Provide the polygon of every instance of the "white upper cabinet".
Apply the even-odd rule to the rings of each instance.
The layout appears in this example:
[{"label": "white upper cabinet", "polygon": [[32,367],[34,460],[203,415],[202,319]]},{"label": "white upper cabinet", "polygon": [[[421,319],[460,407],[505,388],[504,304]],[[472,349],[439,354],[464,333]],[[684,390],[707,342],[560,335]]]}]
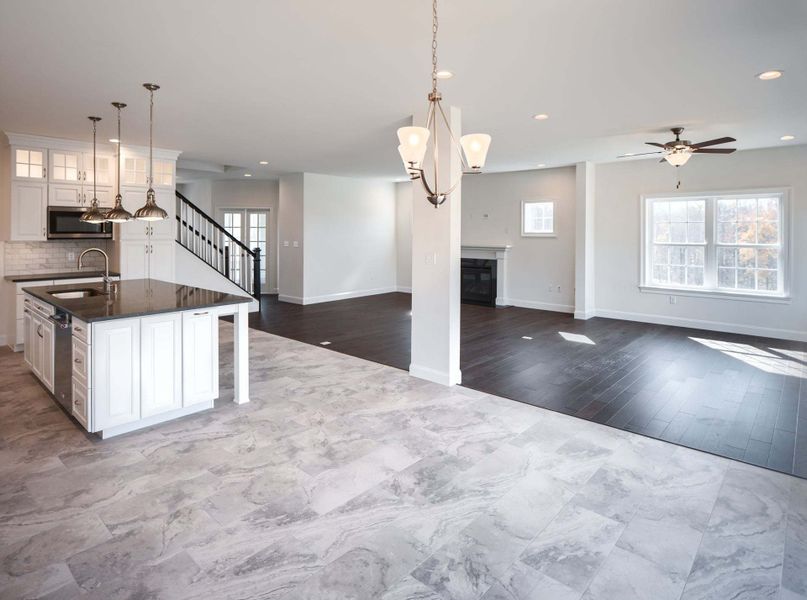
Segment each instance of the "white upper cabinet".
[{"label": "white upper cabinet", "polygon": [[[115,159],[114,155],[103,153],[97,153],[95,161],[97,166],[98,176],[96,184],[99,187],[110,187],[114,186],[115,180]],[[85,184],[91,188],[94,180],[93,163],[93,153],[83,153],[82,159],[83,165],[83,179]]]},{"label": "white upper cabinet", "polygon": [[[148,157],[130,153],[124,154],[121,166],[121,185],[128,186],[148,187],[149,167],[150,167]],[[155,158],[153,164],[153,188],[175,188],[175,161]]]},{"label": "white upper cabinet", "polygon": [[50,150],[49,154],[50,158],[49,182],[82,184],[84,176],[82,169],[82,153],[77,151],[59,150]]},{"label": "white upper cabinet", "polygon": [[15,241],[46,241],[47,184],[21,181],[16,181],[11,184],[11,215],[10,240]]},{"label": "white upper cabinet", "polygon": [[23,180],[27,180],[46,181],[47,165],[46,160],[47,154],[47,150],[43,148],[12,146],[12,175],[14,179]]}]

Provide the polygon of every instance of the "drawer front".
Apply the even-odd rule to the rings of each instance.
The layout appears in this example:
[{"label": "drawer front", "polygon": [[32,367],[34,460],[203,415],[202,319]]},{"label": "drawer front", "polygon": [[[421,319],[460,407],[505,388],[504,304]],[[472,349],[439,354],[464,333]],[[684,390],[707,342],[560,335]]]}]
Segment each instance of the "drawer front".
[{"label": "drawer front", "polygon": [[16,318],[20,319],[23,315],[23,310],[27,304],[25,304],[25,296],[22,294],[18,294],[16,297]]},{"label": "drawer front", "polygon": [[74,318],[72,320],[72,329],[73,337],[79,339],[87,344],[91,343],[90,332],[88,324],[78,319]]},{"label": "drawer front", "polygon": [[85,428],[89,430],[88,415],[88,400],[89,396],[88,389],[74,380],[72,387],[72,414]]},{"label": "drawer front", "polygon": [[81,385],[85,388],[90,388],[91,386],[89,350],[87,344],[81,340],[74,337],[72,341],[72,373],[74,382]]},{"label": "drawer front", "polygon": [[34,309],[41,314],[46,316],[53,315],[55,310],[53,306],[34,298],[30,298],[32,302]]}]

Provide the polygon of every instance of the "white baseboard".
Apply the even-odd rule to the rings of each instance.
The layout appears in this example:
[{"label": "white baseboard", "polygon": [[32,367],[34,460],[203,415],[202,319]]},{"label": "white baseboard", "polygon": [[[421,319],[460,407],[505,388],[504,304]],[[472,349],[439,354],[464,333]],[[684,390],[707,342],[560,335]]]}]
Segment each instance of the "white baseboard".
[{"label": "white baseboard", "polygon": [[303,300],[304,299],[300,297],[280,294],[278,296],[278,300],[282,302],[286,302],[296,304],[300,304],[300,305],[304,304]]},{"label": "white baseboard", "polygon": [[302,299],[302,304],[307,305],[348,299],[376,295],[395,292],[398,289],[392,285],[387,287],[361,290],[316,296],[307,296]]},{"label": "white baseboard", "polygon": [[454,373],[441,371],[413,364],[410,364],[409,371],[410,375],[436,383],[447,386],[460,385],[462,377],[461,372],[458,368]]},{"label": "white baseboard", "polygon": [[7,343],[7,336],[3,334],[4,335],[0,335],[0,346],[5,346]]},{"label": "white baseboard", "polygon": [[596,316],[597,316],[596,311],[592,309],[588,311],[580,311],[574,310],[574,318],[581,320],[587,320]]},{"label": "white baseboard", "polygon": [[514,306],[524,308],[543,310],[557,312],[570,313],[574,313],[574,306],[572,305],[550,303],[516,299],[512,298],[507,298],[503,300],[506,305]]},{"label": "white baseboard", "polygon": [[632,321],[649,323],[728,333],[732,333],[798,341],[807,341],[807,331],[773,328],[705,320],[691,319],[643,313],[627,312],[604,309],[596,309],[596,316],[601,317]]},{"label": "white baseboard", "polygon": [[411,286],[397,286],[395,291],[403,293],[412,293],[412,289]]}]

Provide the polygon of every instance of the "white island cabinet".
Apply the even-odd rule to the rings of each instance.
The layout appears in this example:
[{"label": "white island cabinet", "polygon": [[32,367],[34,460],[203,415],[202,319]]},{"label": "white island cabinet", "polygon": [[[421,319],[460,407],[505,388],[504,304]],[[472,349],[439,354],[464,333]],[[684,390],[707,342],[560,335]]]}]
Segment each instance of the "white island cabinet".
[{"label": "white island cabinet", "polygon": [[[235,315],[235,355],[238,365],[234,372],[235,403],[248,402],[247,314],[250,298],[152,280],[120,281],[118,293],[110,298],[98,294],[85,298],[68,298],[71,286],[50,286],[25,289],[25,361],[42,383],[85,429],[107,438],[211,408],[219,394],[219,316]],[[62,315],[69,315],[70,329],[58,326],[65,321]],[[68,338],[54,345],[54,333]]]}]

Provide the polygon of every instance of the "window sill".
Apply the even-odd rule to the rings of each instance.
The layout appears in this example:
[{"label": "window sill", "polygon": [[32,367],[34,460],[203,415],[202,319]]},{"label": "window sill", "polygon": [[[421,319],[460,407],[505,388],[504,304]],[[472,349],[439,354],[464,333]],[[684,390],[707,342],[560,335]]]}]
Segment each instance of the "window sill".
[{"label": "window sill", "polygon": [[551,238],[556,238],[557,234],[553,232],[549,233],[523,233],[522,231],[521,237],[528,237]]},{"label": "window sill", "polygon": [[642,293],[650,293],[677,296],[684,296],[728,300],[781,304],[790,304],[792,300],[790,296],[782,295],[772,295],[752,294],[736,292],[716,291],[710,291],[687,288],[663,287],[640,285],[639,288]]}]

